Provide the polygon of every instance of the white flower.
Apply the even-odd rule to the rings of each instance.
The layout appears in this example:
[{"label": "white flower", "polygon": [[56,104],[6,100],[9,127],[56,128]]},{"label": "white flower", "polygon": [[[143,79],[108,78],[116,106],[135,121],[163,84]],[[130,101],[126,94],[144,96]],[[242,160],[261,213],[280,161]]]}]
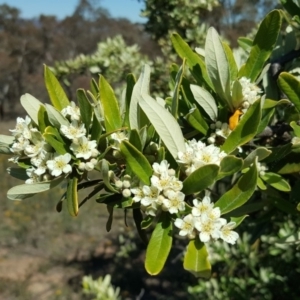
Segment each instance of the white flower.
[{"label": "white flower", "polygon": [[131,191],[135,196],[133,197],[133,201],[136,202],[140,202],[145,196],[144,192],[143,191],[143,187],[135,187],[137,188],[132,188]]},{"label": "white flower", "polygon": [[30,130],[31,126],[30,127],[31,120],[27,115],[24,119],[20,117],[17,118],[17,123],[15,129],[10,130],[14,136],[22,137],[26,139],[30,139],[31,138],[31,134]]},{"label": "white flower", "polygon": [[50,154],[48,153],[43,153],[43,152],[38,156],[34,157],[30,160],[32,165],[36,167],[35,171],[35,174],[40,175],[45,174],[47,170],[47,162],[50,158]]},{"label": "white flower", "polygon": [[174,225],[180,229],[182,229],[179,231],[179,235],[184,236],[189,236],[191,239],[194,235],[194,218],[191,214],[187,214],[183,219],[177,218],[174,223]]},{"label": "white flower", "polygon": [[217,129],[215,133],[217,134],[215,135],[221,136],[226,139],[232,131],[231,130],[229,127],[228,123],[222,123],[222,125],[220,129]]},{"label": "white flower", "polygon": [[268,168],[266,164],[264,163],[257,162],[257,169],[260,176],[264,176],[266,171],[268,170]]},{"label": "white flower", "polygon": [[156,187],[159,191],[167,190],[171,188],[171,177],[167,176],[161,176],[160,178],[154,175],[151,178],[151,182],[152,186]]},{"label": "white flower", "polygon": [[35,168],[31,167],[27,169],[26,168],[26,173],[29,178],[25,181],[25,184],[31,184],[41,181],[39,180],[40,176],[35,173]]},{"label": "white flower", "polygon": [[99,153],[97,149],[96,150],[97,144],[98,143],[94,140],[90,141],[86,138],[88,137],[82,136],[84,137],[81,137],[77,140],[76,141],[74,140],[70,147],[70,148],[73,152],[75,154],[76,158],[79,158],[88,159],[94,155],[95,155],[96,151]]},{"label": "white flower", "polygon": [[246,78],[247,77],[243,77],[239,79],[239,81],[242,87],[243,101],[246,101],[250,103],[248,104],[252,104],[257,100],[258,100],[260,96],[259,95],[262,91],[253,83],[250,82],[250,79]]},{"label": "white flower", "polygon": [[196,199],[193,200],[194,207],[192,209],[192,215],[196,217],[200,216],[203,214],[209,214],[212,209],[213,209],[214,203],[211,203],[211,201],[210,197],[206,196],[205,196],[202,201],[200,201]]},{"label": "white flower", "polygon": [[220,238],[224,240],[226,242],[231,244],[235,244],[238,238],[239,238],[239,234],[236,232],[231,230],[236,226],[236,223],[234,222],[229,222],[221,228],[220,233]]},{"label": "white flower", "polygon": [[171,214],[176,213],[178,213],[178,211],[183,211],[185,208],[185,204],[184,200],[185,196],[184,193],[181,192],[169,191],[168,196],[168,198],[163,200],[163,204],[168,210]]},{"label": "white flower", "polygon": [[114,146],[115,149],[119,149],[120,143],[124,140],[128,140],[128,138],[126,134],[124,132],[120,131],[118,132],[113,133],[112,132],[111,137],[114,142],[113,146]]},{"label": "white flower", "polygon": [[71,159],[71,155],[68,153],[63,154],[65,155],[56,155],[54,159],[55,160],[48,160],[47,162],[47,166],[50,171],[51,175],[56,177],[62,175],[60,174],[64,173],[66,174],[72,172],[72,168],[70,164],[69,163]]},{"label": "white flower", "polygon": [[142,189],[143,189],[143,192],[144,196],[141,200],[141,204],[144,206],[148,206],[150,205],[157,200],[159,194],[159,190],[155,187],[154,186],[150,186],[144,185]]},{"label": "white flower", "polygon": [[206,214],[202,214],[201,216],[196,219],[195,220],[195,226],[196,228],[199,232],[199,237],[202,242],[207,242],[211,240],[211,238],[213,239],[217,239],[221,236],[221,232],[220,230],[222,226],[226,224],[226,220],[221,218],[214,220],[209,218]]},{"label": "white flower", "polygon": [[194,161],[196,168],[198,168],[204,165],[209,164],[214,164],[219,165],[222,158],[226,156],[225,152],[219,150],[221,149],[213,145],[209,145],[196,153],[196,157]]},{"label": "white flower", "polygon": [[68,106],[61,111],[62,115],[66,117],[69,116],[72,121],[74,120],[79,121],[80,119],[80,109],[72,100],[70,104],[70,106]]},{"label": "white flower", "polygon": [[14,142],[10,149],[13,153],[17,154],[21,154],[21,152],[23,152],[26,147],[30,144],[30,142],[27,138],[26,140],[23,136],[20,136],[15,143]]},{"label": "white flower", "polygon": [[77,139],[86,135],[86,130],[84,124],[79,125],[78,123],[79,122],[74,120],[70,125],[62,125],[60,129],[60,132],[67,138],[72,140]]},{"label": "white flower", "polygon": [[164,176],[168,176],[169,166],[169,162],[168,164],[167,160],[162,160],[160,164],[155,162],[152,166],[152,167],[154,171],[155,175],[159,176],[160,175]]},{"label": "white flower", "polygon": [[291,142],[293,145],[297,145],[300,144],[300,137],[296,137],[296,136],[292,138]]}]

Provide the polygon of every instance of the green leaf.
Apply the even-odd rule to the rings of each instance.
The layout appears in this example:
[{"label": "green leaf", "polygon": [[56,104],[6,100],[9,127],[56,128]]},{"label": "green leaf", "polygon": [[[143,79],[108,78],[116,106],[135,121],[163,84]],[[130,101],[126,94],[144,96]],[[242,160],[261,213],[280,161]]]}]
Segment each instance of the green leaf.
[{"label": "green leaf", "polygon": [[208,87],[213,90],[213,87],[208,75],[205,65],[205,64],[198,54],[197,55],[181,37],[179,34],[175,33],[174,32],[171,36],[171,40],[174,48],[177,53],[182,59],[186,58],[187,62],[187,66],[188,65],[191,72],[199,85],[203,85],[203,82]]},{"label": "green leaf", "polygon": [[247,111],[243,116],[237,126],[230,134],[221,148],[224,151],[229,154],[233,151],[239,146],[244,144],[251,140],[255,135],[260,122],[261,117],[261,113],[260,100],[256,100],[253,105],[251,105]]},{"label": "green leaf", "polygon": [[203,134],[206,135],[209,128],[208,125],[201,114],[198,108],[196,107],[194,108],[192,108],[188,114],[185,117],[189,124],[194,128]]},{"label": "green leaf", "polygon": [[104,159],[102,159],[99,164],[100,164],[100,168],[102,175],[103,181],[106,187],[112,192],[117,194],[120,192],[114,188],[111,184],[110,182],[109,171],[109,163]]},{"label": "green leaf", "polygon": [[291,127],[293,128],[294,132],[297,137],[300,137],[300,126],[298,125],[297,124],[295,121],[292,121],[290,124]]},{"label": "green leaf", "polygon": [[139,103],[140,106],[145,113],[158,134],[171,154],[176,159],[179,151],[185,151],[185,144],[183,135],[180,127],[175,118],[164,108],[156,102],[153,98],[146,94],[142,94]]},{"label": "green leaf", "polygon": [[231,175],[240,171],[243,165],[243,160],[234,156],[229,155],[227,156],[226,156],[221,160],[219,173],[217,179],[218,180],[224,177]]},{"label": "green leaf", "polygon": [[129,112],[130,129],[139,129],[143,127],[144,125],[142,121],[141,120],[142,117],[141,110],[138,104],[140,100],[141,96],[141,94],[149,94],[150,74],[150,66],[148,65],[144,65],[144,67],[140,76],[138,80],[134,86],[130,103]]},{"label": "green leaf", "polygon": [[147,215],[144,220],[142,220],[141,224],[141,228],[144,229],[145,229],[149,228],[152,224],[154,220],[155,217],[148,215]]},{"label": "green leaf", "polygon": [[120,150],[121,152],[124,156],[128,165],[129,165],[131,169],[137,177],[147,185],[150,185],[150,178],[153,172],[152,168],[146,157],[137,148],[132,145],[127,141],[122,141],[120,145]]},{"label": "green leaf", "polygon": [[290,174],[300,172],[300,157],[298,153],[289,153],[288,155],[280,159],[279,157],[273,164],[269,165],[270,167],[270,171],[272,171],[279,174]]},{"label": "green leaf", "polygon": [[0,153],[3,154],[12,154],[11,150],[10,152],[10,147],[13,143],[15,139],[13,136],[1,135],[0,136]]},{"label": "green leaf", "polygon": [[205,61],[208,74],[217,94],[221,99],[225,101],[231,110],[233,110],[230,93],[230,73],[228,60],[222,43],[218,34],[216,30],[212,27],[208,29],[206,38],[205,47]]},{"label": "green leaf", "polygon": [[243,101],[242,85],[241,84],[239,81],[240,80],[235,80],[233,84],[232,91],[232,104],[234,108],[235,109],[236,109],[240,108]]},{"label": "green leaf", "polygon": [[74,217],[78,215],[78,195],[77,190],[78,178],[76,177],[71,177],[69,180],[67,188],[67,193],[66,197],[67,201],[67,206],[69,214]]},{"label": "green leaf", "polygon": [[224,42],[222,42],[223,47],[226,54],[227,59],[229,67],[230,77],[230,82],[232,82],[236,80],[238,73],[238,68],[232,51],[228,44]]},{"label": "green leaf", "polygon": [[62,115],[60,111],[59,111],[54,107],[48,104],[45,104],[46,110],[48,115],[49,121],[53,126],[59,129],[60,129],[61,125],[64,125],[69,126],[70,124],[68,120]]},{"label": "green leaf", "polygon": [[274,188],[278,190],[283,192],[287,192],[291,191],[291,188],[288,182],[282,178],[283,177],[278,174],[276,174],[271,172],[267,172],[263,175],[260,175],[260,176],[265,182],[269,184]]},{"label": "green leaf", "polygon": [[45,65],[44,66],[44,78],[46,87],[52,104],[56,109],[60,111],[64,108],[70,105],[70,104],[65,92],[57,79],[50,69]]},{"label": "green leaf", "polygon": [[300,81],[291,74],[290,74],[286,72],[281,72],[278,78],[278,84],[280,88],[283,92],[288,98],[295,106],[298,111],[300,112],[300,85]]},{"label": "green leaf", "polygon": [[216,121],[218,116],[218,111],[215,99],[213,97],[208,91],[201,87],[196,85],[190,84],[190,88],[194,97],[197,102],[204,110],[211,119],[212,121]]},{"label": "green leaf", "polygon": [[163,213],[160,218],[152,234],[146,251],[145,266],[146,271],[151,275],[155,275],[159,274],[162,270],[164,266],[172,246],[172,224],[171,220],[167,214]]},{"label": "green leaf", "polygon": [[241,176],[237,183],[233,187],[233,188],[228,191],[215,203],[215,207],[220,207],[222,214],[227,213],[243,205],[251,197],[255,190],[257,182],[257,170],[256,163],[253,163],[248,172]]},{"label": "green leaf", "polygon": [[205,244],[201,242],[197,237],[196,239],[192,240],[190,240],[187,250],[184,256],[184,264],[183,262],[184,269],[190,272],[197,277],[201,277],[207,279],[209,279],[211,275],[211,266],[208,257],[208,253]]},{"label": "green leaf", "polygon": [[119,129],[122,125],[122,121],[121,117],[118,103],[112,88],[102,75],[100,78],[99,83],[100,97],[101,103],[103,107],[104,117],[106,132],[110,132]]},{"label": "green leaf", "polygon": [[173,94],[171,110],[172,115],[177,119],[178,117],[178,110],[179,94],[182,80],[183,76],[183,73],[185,69],[185,64],[186,60],[184,58],[182,65],[178,71],[178,72],[176,75],[175,82],[175,86]]},{"label": "green leaf", "polygon": [[60,176],[62,177],[56,178],[57,179],[51,181],[38,183],[28,184],[24,184],[16,186],[8,190],[7,195],[8,198],[12,200],[21,200],[34,196],[35,194],[50,190],[59,184],[64,180],[64,176]]},{"label": "green leaf", "polygon": [[68,152],[69,152],[69,148],[62,142],[56,139],[53,135],[48,133],[44,133],[43,136],[45,138],[46,142],[50,144],[50,145],[58,154],[63,155]]},{"label": "green leaf", "polygon": [[126,80],[126,86],[125,103],[126,105],[125,114],[123,126],[130,128],[130,104],[133,92],[134,87],[136,82],[136,80],[133,74],[128,74]]},{"label": "green leaf", "polygon": [[31,95],[27,93],[24,95],[22,95],[20,101],[23,107],[26,111],[30,118],[37,124],[38,124],[38,114],[40,107],[44,107],[44,104],[42,103],[37,99]]},{"label": "green leaf", "polygon": [[269,58],[276,43],[279,32],[281,27],[282,19],[280,12],[278,10],[274,10],[265,17],[260,26],[256,35],[248,58],[245,65],[241,68],[239,73],[239,77],[245,76],[251,80],[251,82],[255,82],[259,75],[263,69],[266,62]]},{"label": "green leaf", "polygon": [[237,223],[236,224],[235,227],[232,228],[234,228],[238,227],[243,221],[247,216],[248,218],[248,215],[242,215],[244,216],[236,217],[231,217],[230,221],[233,222]]},{"label": "green leaf", "polygon": [[238,39],[238,43],[240,47],[246,51],[248,53],[250,53],[252,45],[253,45],[253,41],[251,39],[244,37],[239,37]]},{"label": "green leaf", "polygon": [[85,125],[86,130],[89,134],[89,130],[92,119],[93,109],[89,100],[84,90],[82,89],[78,89],[77,92],[77,99],[79,104],[81,120]]},{"label": "green leaf", "polygon": [[13,177],[24,181],[28,179],[29,178],[26,172],[26,169],[20,168],[15,168],[11,167],[7,169],[8,174]]},{"label": "green leaf", "polygon": [[264,159],[269,156],[272,152],[266,148],[262,147],[259,147],[255,149],[244,159],[243,169],[248,168],[255,160],[257,157],[257,161],[260,161]]},{"label": "green leaf", "polygon": [[48,115],[45,106],[40,106],[40,108],[38,112],[38,126],[41,133],[45,133],[44,132],[46,128],[46,127],[51,125],[49,120],[48,117]]},{"label": "green leaf", "polygon": [[129,140],[130,144],[131,144],[140,151],[142,152],[143,148],[143,147],[142,143],[141,138],[137,130],[135,129],[134,129],[130,131],[130,135]]},{"label": "green leaf", "polygon": [[218,174],[219,168],[219,166],[212,164],[208,164],[210,165],[205,165],[199,168],[190,174],[183,182],[183,187],[182,192],[186,195],[188,195],[199,192],[203,190],[209,186],[215,181]]}]

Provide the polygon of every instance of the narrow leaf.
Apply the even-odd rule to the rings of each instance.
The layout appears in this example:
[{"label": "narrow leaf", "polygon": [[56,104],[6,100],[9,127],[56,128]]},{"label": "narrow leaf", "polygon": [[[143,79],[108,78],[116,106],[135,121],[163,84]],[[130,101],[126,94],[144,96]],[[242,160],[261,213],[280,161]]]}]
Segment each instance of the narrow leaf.
[{"label": "narrow leaf", "polygon": [[135,147],[127,141],[123,141],[120,145],[120,149],[125,158],[127,163],[136,176],[147,185],[151,184],[150,183],[150,178],[153,172],[152,168],[146,157]]},{"label": "narrow leaf", "polygon": [[255,190],[257,182],[257,168],[255,162],[250,168],[248,172],[243,175],[233,187],[233,188],[228,191],[215,203],[215,207],[220,207],[222,214],[227,213],[243,205],[251,197]]},{"label": "narrow leaf", "polygon": [[69,214],[74,217],[78,215],[78,197],[77,188],[78,178],[76,177],[72,177],[74,178],[70,178],[68,183],[66,199],[67,199],[67,206]]},{"label": "narrow leaf", "polygon": [[212,27],[208,29],[205,45],[205,61],[208,74],[217,94],[226,102],[231,111],[233,108],[231,103],[230,88],[230,73],[228,60],[222,43],[218,34],[216,30]]},{"label": "narrow leaf", "polygon": [[12,200],[23,200],[23,199],[31,197],[36,194],[39,193],[46,191],[53,188],[59,184],[64,180],[63,176],[60,177],[54,180],[47,182],[36,183],[30,184],[24,184],[16,186],[10,189],[7,193],[7,197]]},{"label": "narrow leaf", "polygon": [[259,75],[263,69],[266,62],[269,58],[276,43],[279,32],[281,27],[282,19],[280,12],[278,10],[274,10],[265,17],[260,26],[256,35],[248,58],[244,67],[240,69],[239,78],[245,76],[251,80],[251,82],[255,82]]},{"label": "narrow leaf", "polygon": [[198,104],[201,106],[211,119],[212,121],[216,121],[218,116],[218,111],[215,99],[213,97],[206,89],[202,88],[199,86],[191,84],[190,87],[194,97]]},{"label": "narrow leaf", "polygon": [[298,111],[300,112],[300,101],[299,97],[300,93],[300,81],[296,79],[293,75],[285,72],[282,72],[279,76],[278,80],[278,84],[280,88],[283,92],[288,98],[295,106]]},{"label": "narrow leaf", "polygon": [[77,99],[79,104],[80,112],[81,119],[85,126],[87,132],[89,132],[89,130],[92,118],[93,110],[93,109],[84,90],[82,89],[78,89],[77,92]]},{"label": "narrow leaf", "polygon": [[44,78],[46,87],[52,104],[57,110],[61,111],[61,110],[69,105],[69,101],[67,97],[65,92],[57,79],[50,69],[45,65],[44,66]]},{"label": "narrow leaf", "polygon": [[104,119],[106,131],[109,132],[119,129],[122,125],[122,121],[121,117],[118,103],[112,88],[102,75],[100,77],[99,83],[100,97],[101,103],[103,107],[104,115]]},{"label": "narrow leaf", "polygon": [[152,98],[148,95],[142,94],[142,98],[140,99],[139,104],[142,109],[145,113],[158,134],[171,154],[176,159],[179,151],[185,151],[185,147],[184,138],[180,127],[176,120],[166,109],[161,106]]},{"label": "narrow leaf", "polygon": [[41,106],[44,106],[44,104],[42,103],[37,99],[31,95],[27,93],[24,95],[22,95],[20,101],[23,107],[26,111],[30,118],[37,124],[38,124],[38,113]]},{"label": "narrow leaf", "polygon": [[182,59],[186,58],[187,60],[187,65],[188,65],[191,72],[196,80],[198,84],[203,85],[204,82],[207,87],[208,87],[213,90],[213,86],[208,75],[205,65],[204,61],[200,58],[200,56],[195,53],[189,46],[180,36],[179,34],[175,33],[174,32],[171,36],[171,40],[174,48],[177,53]]},{"label": "narrow leaf", "polygon": [[155,228],[152,234],[146,251],[145,266],[147,272],[151,275],[155,275],[159,274],[162,270],[164,266],[172,246],[172,224],[171,220],[167,214],[162,214],[160,219]]}]

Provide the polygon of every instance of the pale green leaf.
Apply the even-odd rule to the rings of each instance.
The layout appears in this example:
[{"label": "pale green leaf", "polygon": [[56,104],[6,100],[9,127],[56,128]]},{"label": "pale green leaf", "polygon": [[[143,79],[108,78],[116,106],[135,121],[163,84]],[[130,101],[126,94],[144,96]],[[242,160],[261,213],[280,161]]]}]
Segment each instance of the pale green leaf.
[{"label": "pale green leaf", "polygon": [[184,269],[190,272],[197,277],[200,277],[208,279],[211,275],[211,266],[208,257],[208,253],[205,244],[201,242],[197,237],[196,239],[190,240],[188,245],[187,250],[184,256]]},{"label": "pale green leaf", "polygon": [[140,106],[152,124],[167,148],[174,158],[176,159],[179,151],[185,152],[185,144],[183,135],[180,127],[175,118],[164,108],[159,105],[153,98],[146,94],[142,94],[139,103]]},{"label": "pale green leaf", "polygon": [[12,200],[23,200],[23,199],[31,197],[36,194],[39,193],[50,190],[59,184],[64,180],[63,176],[60,177],[54,180],[47,182],[36,183],[30,184],[24,184],[16,186],[8,190],[7,195],[8,198]]},{"label": "pale green leaf", "polygon": [[231,110],[233,110],[230,93],[230,73],[228,61],[223,45],[217,32],[214,28],[210,27],[208,30],[206,38],[205,47],[205,61],[208,74],[218,96],[225,101]]},{"label": "pale green leaf", "polygon": [[27,93],[24,95],[22,95],[20,101],[23,107],[26,111],[30,118],[37,124],[38,124],[38,112],[41,106],[44,106],[44,104],[42,103],[37,99],[31,95]]},{"label": "pale green leaf", "polygon": [[206,89],[202,88],[199,86],[191,84],[190,87],[194,97],[197,102],[204,110],[211,119],[212,121],[216,121],[218,116],[218,111],[215,99],[213,97]]}]

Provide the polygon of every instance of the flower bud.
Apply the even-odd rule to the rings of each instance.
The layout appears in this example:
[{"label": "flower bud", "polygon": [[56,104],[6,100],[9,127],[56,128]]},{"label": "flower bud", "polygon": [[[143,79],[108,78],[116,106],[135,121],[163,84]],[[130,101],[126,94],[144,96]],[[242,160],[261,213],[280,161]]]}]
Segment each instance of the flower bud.
[{"label": "flower bud", "polygon": [[131,191],[129,189],[125,189],[122,191],[122,195],[126,198],[130,197],[131,195]]}]

